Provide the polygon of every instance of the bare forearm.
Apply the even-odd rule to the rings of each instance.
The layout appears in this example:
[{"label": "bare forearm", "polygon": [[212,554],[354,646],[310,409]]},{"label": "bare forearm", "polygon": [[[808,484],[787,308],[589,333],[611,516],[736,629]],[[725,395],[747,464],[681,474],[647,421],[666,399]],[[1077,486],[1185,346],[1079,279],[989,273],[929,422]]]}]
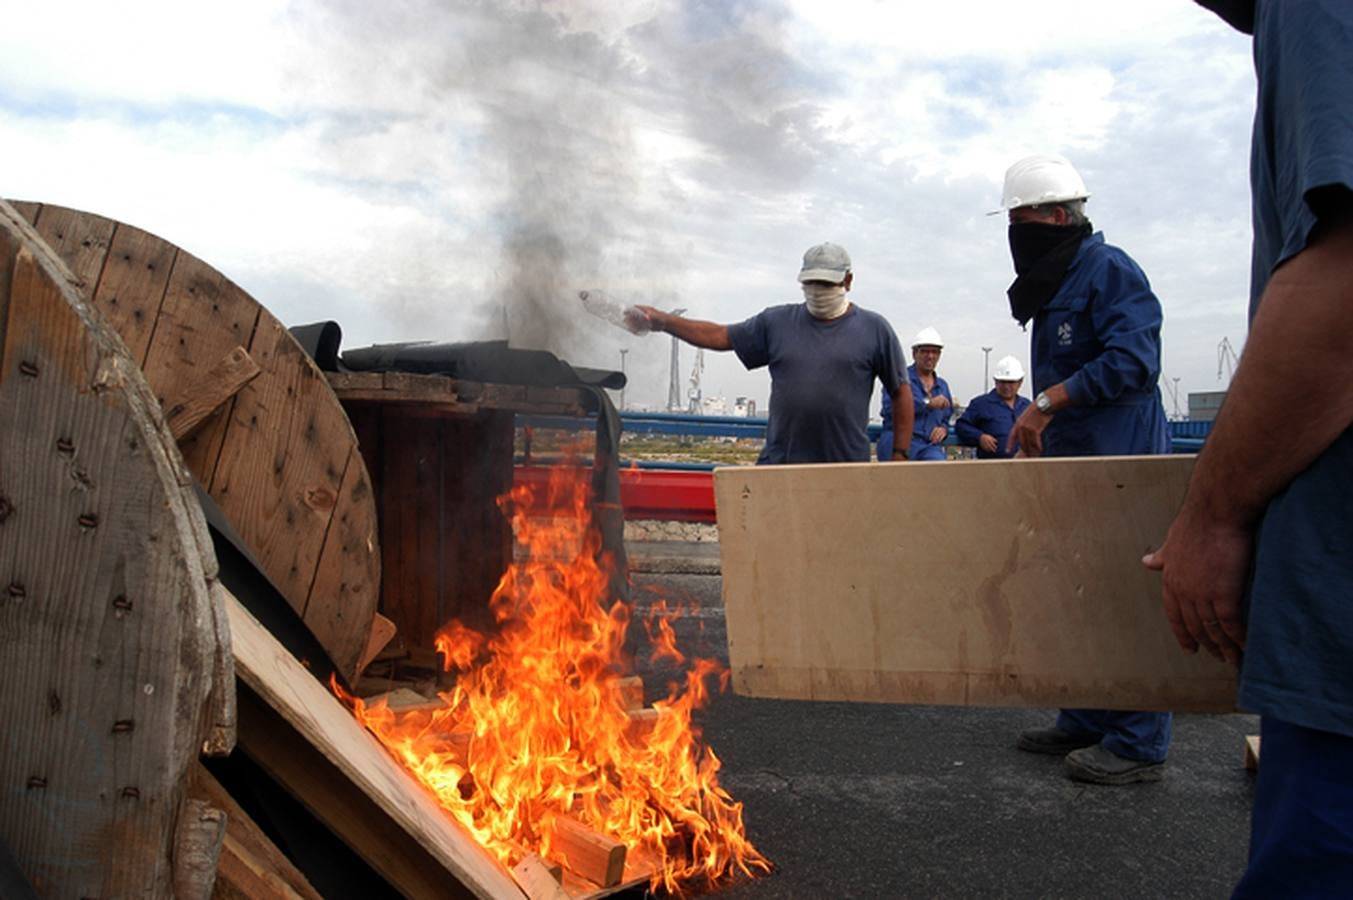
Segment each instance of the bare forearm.
[{"label": "bare forearm", "polygon": [[720,351],[733,349],[727,326],[709,321],[689,319],[669,314],[664,314],[654,320],[654,327],[658,330],[671,334],[680,339],[695,346],[707,349]]},{"label": "bare forearm", "polygon": [[909,386],[905,381],[899,388],[890,395],[891,402],[894,414],[892,427],[893,431],[893,445],[896,450],[904,450],[908,448],[914,423],[914,411],[912,403],[902,401],[910,399],[911,392]]},{"label": "bare forearm", "polygon": [[[1275,272],[1268,285],[1222,411],[1207,440],[1190,483],[1184,510],[1233,526],[1249,527],[1270,499],[1327,448],[1353,421],[1353,319],[1353,221],[1346,221],[1322,235]],[[1273,435],[1281,434],[1281,446],[1275,449]]]}]

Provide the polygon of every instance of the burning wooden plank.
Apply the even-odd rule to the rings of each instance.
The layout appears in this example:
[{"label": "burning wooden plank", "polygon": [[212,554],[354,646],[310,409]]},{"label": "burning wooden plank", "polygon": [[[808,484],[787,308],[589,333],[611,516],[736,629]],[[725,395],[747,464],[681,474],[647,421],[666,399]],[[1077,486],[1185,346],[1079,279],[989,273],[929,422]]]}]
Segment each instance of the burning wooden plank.
[{"label": "burning wooden plank", "polygon": [[241,691],[240,747],[312,810],[314,814],[403,893],[413,896],[436,896],[462,885],[485,897],[513,896],[518,890],[504,868],[458,826],[332,695],[234,599],[228,596],[228,611],[237,672],[250,691]]},{"label": "burning wooden plank", "polygon": [[619,884],[624,872],[627,849],[624,843],[612,839],[595,831],[576,819],[561,815],[554,817],[550,830],[549,837],[553,855],[557,855],[564,866],[602,887],[612,887]]},{"label": "burning wooden plank", "polygon": [[528,854],[511,869],[511,874],[518,885],[530,900],[570,900],[570,895],[561,885],[562,869],[558,864],[551,864],[534,854]]}]

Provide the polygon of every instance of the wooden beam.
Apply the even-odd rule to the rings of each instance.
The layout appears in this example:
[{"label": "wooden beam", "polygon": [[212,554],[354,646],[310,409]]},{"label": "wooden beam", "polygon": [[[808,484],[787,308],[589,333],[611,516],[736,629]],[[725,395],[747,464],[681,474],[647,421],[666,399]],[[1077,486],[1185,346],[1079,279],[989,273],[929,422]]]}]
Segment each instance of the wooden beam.
[{"label": "wooden beam", "polygon": [[1204,654],[1186,655],[1178,647],[1161,610],[1159,575],[1141,566],[1141,555],[1160,544],[1184,493],[1194,457],[1158,456],[815,466],[724,467],[714,472],[732,680],[737,693],[759,697],[986,706],[1063,707],[1214,712],[1235,710],[1236,670]]},{"label": "wooden beam", "polygon": [[556,858],[568,869],[603,887],[612,887],[620,883],[624,872],[627,849],[625,845],[593,830],[583,823],[568,816],[556,816],[550,825],[550,835],[551,857]]},{"label": "wooden beam", "polygon": [[176,440],[182,440],[193,432],[211,414],[261,373],[261,369],[244,348],[237,346],[211,368],[182,387],[164,406],[166,420]]},{"label": "wooden beam", "polygon": [[356,676],[360,676],[367,667],[386,647],[394,637],[397,631],[395,624],[389,619],[378,613],[374,617],[369,638],[356,667]]},{"label": "wooden beam", "polygon": [[615,679],[612,683],[612,688],[616,692],[618,701],[624,710],[636,710],[642,708],[644,704],[645,687],[641,676],[633,675]]},{"label": "wooden beam", "polygon": [[356,720],[353,715],[256,621],[233,597],[227,598],[237,672],[246,690],[239,691],[239,747],[407,897],[425,897],[472,893],[484,897],[513,897],[521,894],[503,866],[461,829],[427,792]]},{"label": "wooden beam", "polygon": [[528,854],[511,869],[512,876],[518,885],[530,900],[569,900],[570,895],[563,888],[560,882],[561,871],[556,863],[553,867],[536,854]]},{"label": "wooden beam", "polygon": [[217,872],[214,900],[323,900],[304,875],[300,872],[215,778],[200,763],[196,763],[189,771],[189,795],[223,811],[226,816],[226,829]]},{"label": "wooden beam", "polygon": [[174,895],[177,900],[207,900],[212,895],[227,824],[225,813],[201,800],[187,799],[176,826],[173,856],[174,864]]}]

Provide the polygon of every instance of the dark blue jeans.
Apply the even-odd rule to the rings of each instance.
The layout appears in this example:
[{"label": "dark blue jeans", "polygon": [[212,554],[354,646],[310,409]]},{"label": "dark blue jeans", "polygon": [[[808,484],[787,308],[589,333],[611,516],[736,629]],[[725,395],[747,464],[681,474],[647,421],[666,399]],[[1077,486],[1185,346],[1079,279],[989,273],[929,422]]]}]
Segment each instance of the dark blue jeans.
[{"label": "dark blue jeans", "polygon": [[1075,709],[1062,709],[1055,726],[1068,733],[1093,735],[1100,738],[1101,745],[1107,750],[1123,758],[1147,762],[1163,762],[1167,756],[1172,730],[1172,713]]}]

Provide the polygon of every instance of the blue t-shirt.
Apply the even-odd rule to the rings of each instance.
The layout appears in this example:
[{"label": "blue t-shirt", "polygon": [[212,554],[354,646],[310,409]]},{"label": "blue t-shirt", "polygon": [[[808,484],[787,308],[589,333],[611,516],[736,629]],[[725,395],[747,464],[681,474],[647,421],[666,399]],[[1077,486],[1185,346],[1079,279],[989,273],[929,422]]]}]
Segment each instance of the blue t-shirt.
[{"label": "blue t-shirt", "polygon": [[1124,251],[1105,242],[1102,232],[1085,238],[1055,295],[1039,311],[1033,320],[1031,342],[1032,384],[1035,394],[1061,382],[1074,405],[1056,413],[1042,434],[1045,457],[1168,453],[1170,448],[1167,422],[1157,383],[1160,374],[1162,309],[1142,270]]},{"label": "blue t-shirt", "polygon": [[[1006,446],[1008,438],[1018,417],[1026,410],[1032,401],[1022,396],[1016,395],[1013,408],[1004,401],[994,388],[986,394],[974,397],[956,423],[956,430],[959,441],[962,445],[977,447],[977,457],[981,459],[996,459],[1011,458],[1018,449],[1007,451]],[[980,448],[980,437],[985,434],[993,435],[997,442],[997,451],[992,453]]]},{"label": "blue t-shirt", "polygon": [[[1353,429],[1344,433],[1271,501],[1259,525],[1249,599],[1247,644],[1242,669],[1240,701],[1244,708],[1300,726],[1353,736]],[[1259,87],[1251,159],[1254,234],[1251,306],[1252,317],[1275,268],[1304,249],[1318,218],[1308,202],[1314,189],[1337,186],[1353,189],[1353,5],[1346,0],[1261,0],[1256,9],[1254,51]]]},{"label": "blue t-shirt", "polygon": [[902,380],[903,359],[898,339],[889,323],[880,315],[852,304],[846,313],[832,321],[812,318],[804,302],[771,307],[743,322],[728,327],[734,351],[749,370],[769,365],[771,380],[767,438],[757,464],[859,462],[869,461],[868,410],[875,380],[881,381],[885,393],[895,392]]}]

